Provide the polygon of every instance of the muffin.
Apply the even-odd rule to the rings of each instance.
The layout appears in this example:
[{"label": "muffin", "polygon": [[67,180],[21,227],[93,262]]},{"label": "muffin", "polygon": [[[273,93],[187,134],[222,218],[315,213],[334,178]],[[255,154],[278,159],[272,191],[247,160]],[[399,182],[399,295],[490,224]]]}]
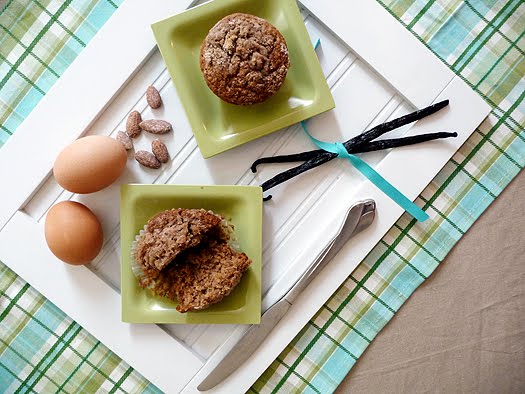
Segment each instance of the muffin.
[{"label": "muffin", "polygon": [[204,309],[219,302],[233,290],[241,280],[243,274],[248,268],[251,262],[247,255],[235,250],[226,242],[212,240],[191,251],[184,253],[176,259],[176,263],[154,275],[155,284],[151,289],[158,295],[179,301],[176,310],[182,313],[190,311]]},{"label": "muffin", "polygon": [[143,231],[137,237],[132,246],[133,259],[132,268],[141,288],[149,289],[152,293],[178,302],[176,309],[182,313],[189,311],[204,309],[219,302],[231,292],[240,281],[244,273],[252,262],[246,254],[238,251],[233,227],[221,216],[202,209],[172,209],[158,214],[149,220]]},{"label": "muffin", "polygon": [[217,96],[228,103],[240,105],[249,105],[263,102],[275,94],[283,84],[290,65],[287,46],[284,37],[275,27],[265,20],[256,16],[242,13],[236,13],[227,16],[219,21],[209,32],[201,46],[200,57],[200,67],[207,85]]},{"label": "muffin", "polygon": [[145,267],[153,267],[160,271],[178,256],[177,255],[185,249],[197,246],[208,232],[222,221],[222,217],[201,209],[173,209],[161,212],[149,220],[144,230],[137,241],[135,251],[135,260]]}]

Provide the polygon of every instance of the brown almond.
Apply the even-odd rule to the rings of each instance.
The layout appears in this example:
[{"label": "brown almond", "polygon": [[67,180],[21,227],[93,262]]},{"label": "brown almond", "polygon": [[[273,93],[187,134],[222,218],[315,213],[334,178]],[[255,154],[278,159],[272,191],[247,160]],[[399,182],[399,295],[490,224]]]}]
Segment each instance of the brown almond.
[{"label": "brown almond", "polygon": [[139,125],[142,130],[155,134],[163,134],[167,133],[172,130],[172,126],[168,121],[152,119],[150,120],[141,121]]},{"label": "brown almond", "polygon": [[162,104],[162,100],[160,94],[157,89],[153,86],[149,86],[147,89],[146,94],[146,99],[149,106],[153,109],[158,109]]},{"label": "brown almond", "polygon": [[161,164],[157,158],[150,152],[142,150],[140,150],[135,153],[135,160],[142,165],[149,168],[156,169],[160,168]]},{"label": "brown almond", "polygon": [[122,131],[118,131],[116,138],[116,140],[120,142],[124,147],[127,150],[131,150],[133,147],[133,143],[131,139],[128,134]]},{"label": "brown almond", "polygon": [[137,111],[132,111],[129,115],[127,120],[126,123],[126,131],[128,135],[132,138],[133,138],[137,137],[140,133],[141,131],[140,124],[142,120],[141,114]]},{"label": "brown almond", "polygon": [[167,163],[169,160],[169,153],[165,144],[161,141],[157,139],[156,139],[152,141],[152,151],[155,157],[162,163]]}]

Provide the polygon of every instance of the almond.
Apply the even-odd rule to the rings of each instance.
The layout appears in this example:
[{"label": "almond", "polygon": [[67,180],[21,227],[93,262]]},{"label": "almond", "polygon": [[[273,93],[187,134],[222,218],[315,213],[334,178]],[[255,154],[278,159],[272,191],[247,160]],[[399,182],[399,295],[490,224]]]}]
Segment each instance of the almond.
[{"label": "almond", "polygon": [[149,106],[154,109],[158,109],[162,104],[162,102],[160,94],[157,89],[153,86],[149,86],[147,89],[146,94],[146,99]]},{"label": "almond", "polygon": [[122,131],[118,131],[116,138],[116,140],[120,142],[124,147],[127,150],[131,150],[133,147],[133,143],[129,135]]},{"label": "almond", "polygon": [[167,163],[169,159],[169,153],[165,144],[161,141],[157,139],[156,139],[152,141],[152,151],[155,157],[162,163]]},{"label": "almond", "polygon": [[172,126],[168,121],[152,119],[150,120],[141,121],[139,125],[142,130],[155,134],[163,134],[167,133],[172,130]]},{"label": "almond", "polygon": [[129,115],[127,120],[126,123],[126,131],[128,135],[132,138],[133,138],[137,137],[140,133],[141,131],[140,124],[142,120],[141,114],[137,111],[132,111]]},{"label": "almond", "polygon": [[142,165],[149,168],[156,169],[160,168],[161,164],[157,158],[150,152],[142,150],[140,150],[135,153],[135,160]]}]

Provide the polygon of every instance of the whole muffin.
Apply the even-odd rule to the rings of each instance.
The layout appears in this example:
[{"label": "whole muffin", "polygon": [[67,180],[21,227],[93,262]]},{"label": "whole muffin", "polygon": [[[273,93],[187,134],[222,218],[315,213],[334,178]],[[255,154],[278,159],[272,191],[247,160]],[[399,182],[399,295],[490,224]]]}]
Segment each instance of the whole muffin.
[{"label": "whole muffin", "polygon": [[275,27],[265,20],[256,16],[242,13],[236,13],[227,16],[219,21],[209,32],[201,46],[200,57],[200,67],[208,87],[219,97],[226,102],[239,105],[248,105],[262,102],[275,94],[284,82],[290,63],[285,39]]}]

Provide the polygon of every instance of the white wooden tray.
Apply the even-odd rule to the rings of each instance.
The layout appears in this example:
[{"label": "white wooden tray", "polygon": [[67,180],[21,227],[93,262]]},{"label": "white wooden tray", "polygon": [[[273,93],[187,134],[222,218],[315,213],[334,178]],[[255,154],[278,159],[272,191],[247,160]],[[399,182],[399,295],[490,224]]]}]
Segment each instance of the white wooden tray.
[{"label": "white wooden tray", "polygon": [[[143,93],[151,82],[160,90],[165,104],[154,116],[172,121],[176,132],[168,147],[174,160],[160,172],[145,171],[130,157],[127,168],[118,183],[237,184],[259,184],[286,167],[279,165],[268,166],[255,176],[248,170],[251,162],[261,156],[298,152],[312,148],[297,126],[272,134],[205,161],[199,152],[178,98],[154,42],[150,24],[191,6],[191,0],[157,0],[153,8],[139,0],[126,0],[0,151],[0,168],[10,168],[3,176],[4,184],[0,209],[0,259],[157,386],[167,392],[194,392],[203,377],[235,343],[245,330],[245,326],[132,325],[120,322],[118,184],[93,195],[77,196],[58,187],[51,174],[53,162],[62,148],[80,136],[88,134],[115,135],[118,130],[123,130],[127,114],[136,108],[147,118],[151,117]],[[395,132],[397,136],[436,131],[458,131],[458,138],[363,156],[386,178],[413,200],[419,194],[487,115],[490,108],[393,18],[374,0],[351,2],[305,0],[301,2],[306,25],[313,39],[322,38],[320,60],[337,105],[335,110],[309,121],[311,132],[325,140],[345,140],[374,125],[446,98],[450,100],[449,107],[430,117]],[[403,211],[343,161],[334,161],[272,190],[273,200],[264,206],[263,267],[263,303],[267,305],[277,298],[330,237],[330,224],[349,204],[363,198],[373,198],[379,207],[375,224],[348,244],[304,293],[259,350],[244,366],[211,392],[245,392],[321,306],[335,291],[399,217]],[[43,220],[49,207],[59,200],[83,201],[102,219],[106,242],[99,257],[87,267],[71,267],[60,262],[47,250],[43,234]],[[147,137],[142,137],[135,149],[148,146]]]}]

